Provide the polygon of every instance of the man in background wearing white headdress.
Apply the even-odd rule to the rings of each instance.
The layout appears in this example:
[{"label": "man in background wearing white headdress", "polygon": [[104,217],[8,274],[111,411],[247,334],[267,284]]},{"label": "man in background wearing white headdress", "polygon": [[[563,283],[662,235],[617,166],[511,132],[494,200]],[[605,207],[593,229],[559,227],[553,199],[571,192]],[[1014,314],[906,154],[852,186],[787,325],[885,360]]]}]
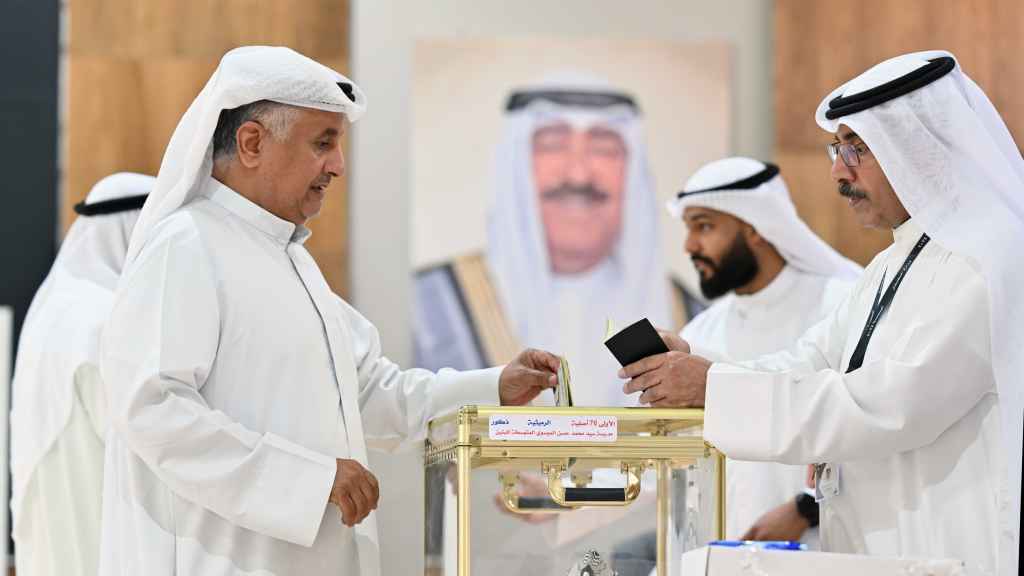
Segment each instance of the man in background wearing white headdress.
[{"label": "man in background wearing white headdress", "polygon": [[1024,314],[1017,300],[1024,286],[1018,250],[1024,241],[1024,161],[992,103],[946,51],[909,54],[883,62],[835,90],[818,106],[817,121],[835,140],[828,146],[834,181],[863,226],[893,229],[894,244],[874,258],[848,299],[789,350],[739,364],[711,363],[677,339],[671,352],[626,367],[629,391],[643,391],[641,401],[674,406],[706,406],[704,436],[731,457],[815,465],[823,549],[877,555],[961,559],[970,574],[1018,574],[1022,397]]},{"label": "man in background wearing white headdress", "polygon": [[107,442],[100,569],[101,575],[380,575],[375,516],[380,485],[366,466],[367,443],[384,448],[423,436],[428,419],[466,403],[522,404],[556,383],[557,357],[528,350],[504,367],[469,372],[402,370],[381,355],[381,341],[375,327],[331,290],[303,243],[311,234],[304,224],[319,212],[330,182],[345,173],[341,144],[346,126],[364,113],[366,98],[346,77],[285,47],[245,47],[230,51],[179,123],[166,150],[157,181],[133,233],[123,274],[103,337],[101,363],[112,427]]},{"label": "man in background wearing white headdress", "polygon": [[[735,157],[713,161],[696,171],[668,207],[670,214],[688,228],[685,248],[699,271],[702,294],[714,302],[685,326],[679,335],[704,357],[750,359],[789,347],[809,328],[823,319],[844,299],[863,270],[828,246],[799,217],[778,167],[749,158]],[[801,540],[816,548],[818,512],[813,496],[806,493],[807,466],[731,460],[727,464],[726,520],[727,538],[750,540]],[[654,567],[654,535],[617,550],[615,560],[645,556]]]},{"label": "man in background wearing white headdress", "polygon": [[504,131],[497,147],[494,196],[488,222],[488,241],[484,253],[460,257],[449,263],[417,274],[415,336],[417,365],[434,369],[442,367],[476,368],[503,361],[521,344],[557,351],[569,360],[573,374],[573,394],[576,405],[617,406],[628,401],[613,377],[615,361],[603,346],[607,318],[625,324],[646,316],[657,325],[682,327],[687,303],[693,308],[699,301],[683,302],[683,291],[674,292],[660,254],[654,186],[649,170],[641,112],[633,97],[580,74],[564,74],[531,88],[513,92],[507,100]]},{"label": "man in background wearing white headdress", "polygon": [[103,178],[75,208],[79,216],[68,232],[50,272],[32,301],[22,332],[12,387],[11,450],[13,537],[16,543],[16,571],[21,576],[96,575],[98,563],[104,448],[107,423],[104,391],[99,375],[100,334],[110,312],[114,291],[123,267],[131,232],[147,194],[153,188],[154,178],[140,174],[120,173]]},{"label": "man in background wearing white headdress", "polygon": [[[704,297],[716,301],[684,327],[680,335],[697,353],[709,358],[751,359],[792,346],[806,330],[823,319],[844,299],[863,270],[828,246],[799,218],[777,166],[737,156],[713,162],[696,171],[669,207],[673,217],[682,219],[688,230],[685,248],[701,275],[700,284]],[[727,520],[729,539],[800,540],[806,528],[817,525],[817,508],[812,497],[801,493],[806,484],[806,467],[772,463],[730,460],[727,469]],[[762,515],[778,506],[778,513],[754,525]]]}]

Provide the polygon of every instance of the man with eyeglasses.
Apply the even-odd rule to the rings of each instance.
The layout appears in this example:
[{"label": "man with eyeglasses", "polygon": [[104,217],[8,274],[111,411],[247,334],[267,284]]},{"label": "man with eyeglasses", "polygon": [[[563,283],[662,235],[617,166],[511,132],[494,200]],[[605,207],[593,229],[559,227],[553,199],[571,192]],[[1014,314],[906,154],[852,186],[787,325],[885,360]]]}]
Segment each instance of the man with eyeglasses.
[{"label": "man with eyeglasses", "polygon": [[1013,252],[1024,242],[1024,160],[994,107],[948,52],[934,51],[906,55],[883,62],[835,90],[818,106],[817,123],[835,136],[828,148],[833,179],[863,226],[893,229],[894,244],[874,258],[850,296],[831,316],[808,331],[793,348],[744,363],[711,362],[691,352],[686,341],[670,339],[671,352],[628,365],[620,375],[633,379],[625,387],[653,406],[706,406],[705,437],[732,458],[814,465],[823,550],[871,555],[961,559],[969,574],[1018,574],[1022,395],[1020,380],[1024,372],[1024,309],[1013,302],[1024,288],[1024,275]]},{"label": "man with eyeglasses", "polygon": [[[795,342],[808,328],[823,320],[846,296],[863,270],[820,239],[799,217],[778,166],[741,156],[717,160],[699,168],[668,208],[671,215],[688,229],[684,248],[698,270],[702,294],[715,302],[686,325],[679,335],[695,348],[694,352],[709,359],[750,359],[785,348]],[[772,463],[729,460],[727,483],[727,537],[757,540],[803,540],[817,546],[816,528],[818,511],[812,497],[802,491],[806,484],[806,467]]]},{"label": "man with eyeglasses", "polygon": [[[701,293],[714,302],[686,325],[680,335],[698,355],[711,359],[751,359],[790,346],[810,327],[825,319],[847,295],[863,270],[820,239],[798,215],[782,173],[776,165],[745,157],[727,157],[703,165],[689,179],[667,207],[671,217],[686,228],[685,250],[698,270]],[[807,466],[730,459],[726,466],[726,538],[749,540],[798,540],[818,549],[818,508],[807,488]],[[619,576],[648,575],[655,564],[656,548],[655,535],[652,531],[613,550],[612,562]]]},{"label": "man with eyeglasses", "polygon": [[895,230],[911,217],[886,178],[878,163],[871,154],[870,150],[860,137],[847,126],[841,125],[835,136],[836,140],[827,145],[828,156],[833,165],[832,178],[837,181],[839,193],[847,199],[859,222],[863,227]]}]

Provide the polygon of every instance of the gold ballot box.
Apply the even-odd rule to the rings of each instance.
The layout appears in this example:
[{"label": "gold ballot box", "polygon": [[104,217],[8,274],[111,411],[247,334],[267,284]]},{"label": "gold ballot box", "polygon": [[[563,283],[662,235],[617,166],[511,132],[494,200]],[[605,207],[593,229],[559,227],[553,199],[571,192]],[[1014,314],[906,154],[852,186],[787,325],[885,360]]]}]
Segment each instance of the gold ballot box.
[{"label": "gold ballot box", "polygon": [[624,576],[673,573],[683,552],[724,537],[725,457],[702,439],[703,411],[693,409],[465,406],[456,412],[431,421],[425,447],[426,494],[425,573],[429,576],[509,575],[558,576],[583,574]]}]

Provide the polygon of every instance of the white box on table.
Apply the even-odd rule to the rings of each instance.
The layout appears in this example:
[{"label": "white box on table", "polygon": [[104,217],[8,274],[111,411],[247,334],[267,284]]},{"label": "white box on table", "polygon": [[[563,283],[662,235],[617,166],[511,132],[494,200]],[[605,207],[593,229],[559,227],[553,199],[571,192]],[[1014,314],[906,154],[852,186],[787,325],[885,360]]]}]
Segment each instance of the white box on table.
[{"label": "white box on table", "polygon": [[803,551],[766,550],[753,548],[735,548],[716,546],[704,546],[683,554],[680,573],[686,576],[817,576],[825,574],[829,576],[861,576],[869,574],[873,576],[962,576],[965,572],[961,562],[947,559],[939,560],[877,557],[858,555]]}]

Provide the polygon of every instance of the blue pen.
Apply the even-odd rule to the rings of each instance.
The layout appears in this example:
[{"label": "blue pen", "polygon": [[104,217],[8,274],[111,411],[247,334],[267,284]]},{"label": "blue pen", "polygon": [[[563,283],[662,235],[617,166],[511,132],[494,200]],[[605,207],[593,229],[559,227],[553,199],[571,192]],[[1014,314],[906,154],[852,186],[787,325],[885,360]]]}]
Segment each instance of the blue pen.
[{"label": "blue pen", "polygon": [[807,546],[799,542],[791,541],[753,541],[731,540],[720,540],[709,542],[710,546],[730,547],[734,548],[743,547],[770,550],[778,550],[801,551],[807,550]]}]

